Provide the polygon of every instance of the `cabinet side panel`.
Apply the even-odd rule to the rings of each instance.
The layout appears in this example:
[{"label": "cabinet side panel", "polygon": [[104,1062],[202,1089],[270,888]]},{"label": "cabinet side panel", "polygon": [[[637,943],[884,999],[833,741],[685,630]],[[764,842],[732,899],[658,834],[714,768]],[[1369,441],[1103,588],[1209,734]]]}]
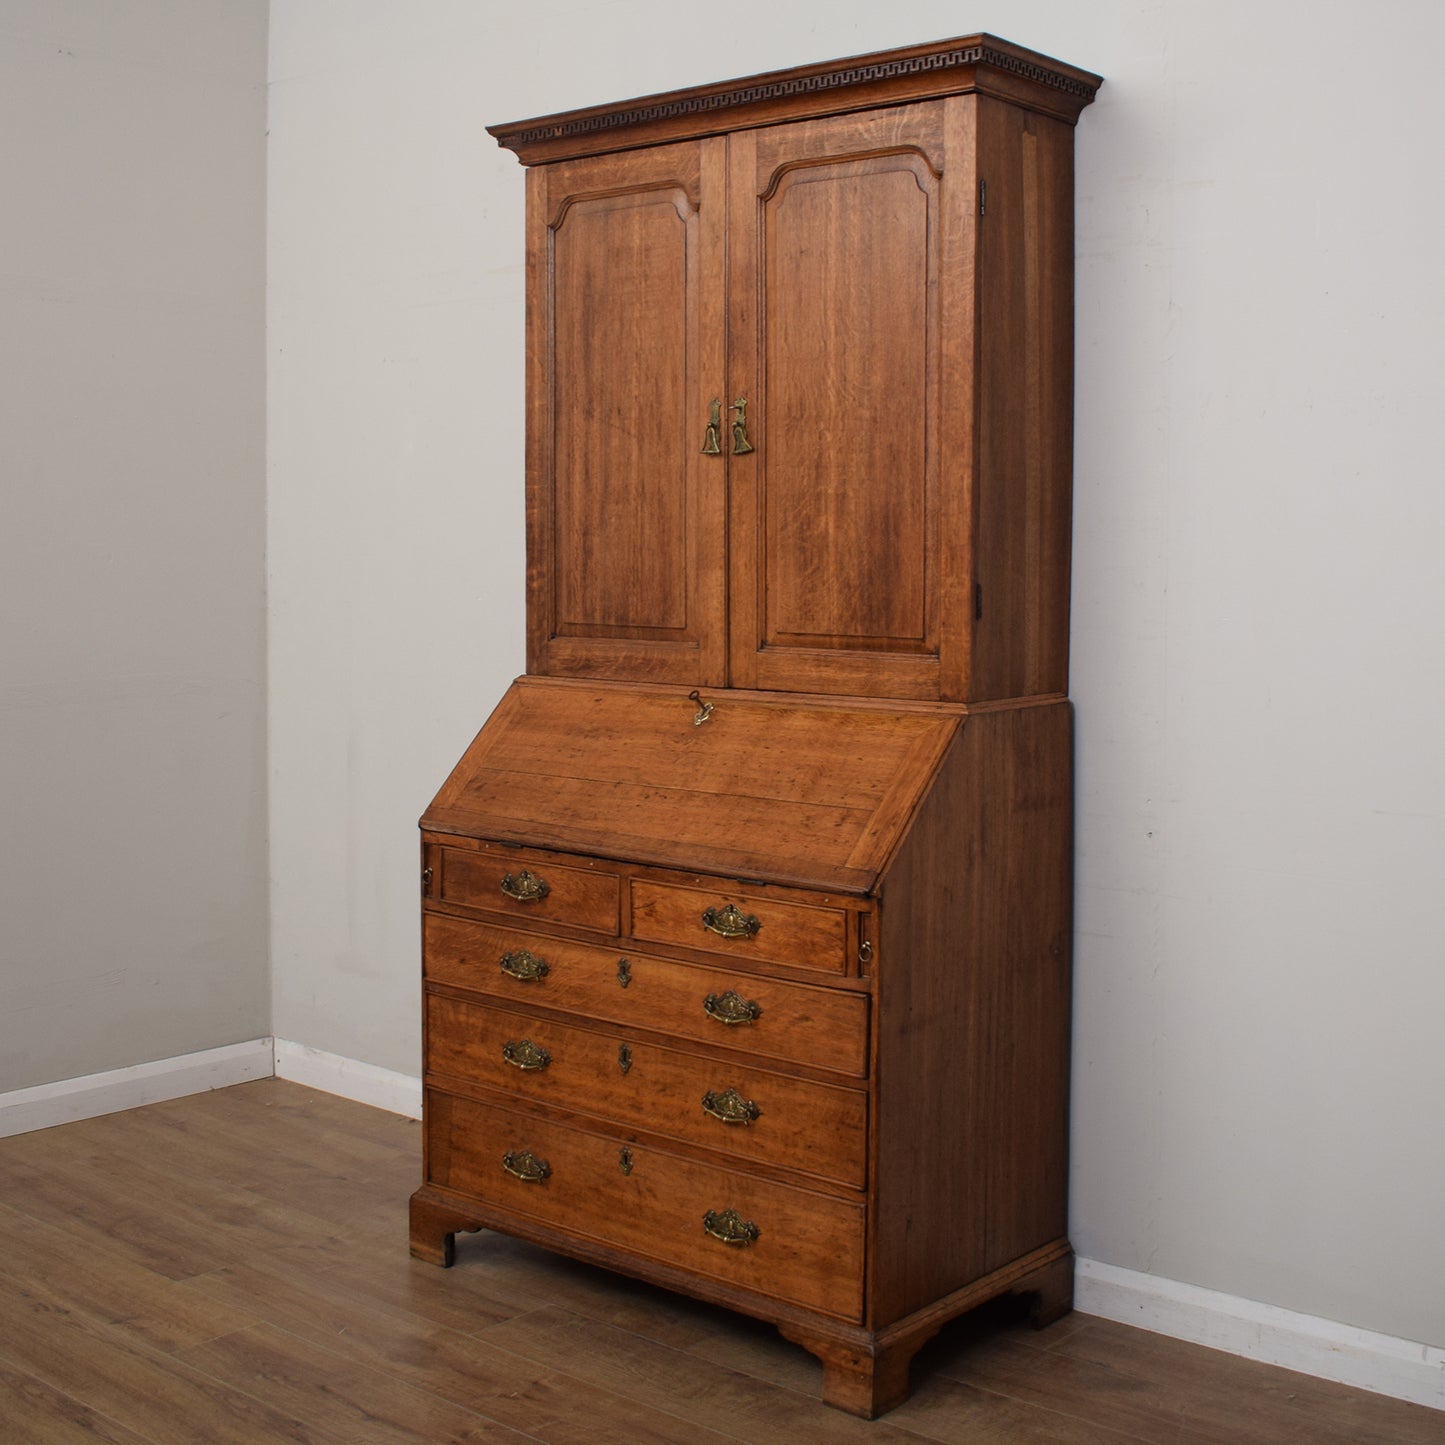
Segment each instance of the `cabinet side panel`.
[{"label": "cabinet side panel", "polygon": [[977,574],[981,602],[968,695],[974,701],[1066,692],[1071,512],[1073,350],[1073,126],[997,101],[979,98],[979,176],[986,188],[979,226],[980,361],[979,366],[979,472],[976,496]]},{"label": "cabinet side panel", "polygon": [[883,885],[876,1041],[875,1213],[870,1274],[870,1328],[878,1329],[1066,1234],[1072,823],[1071,712],[1066,702],[979,714],[969,718]]}]

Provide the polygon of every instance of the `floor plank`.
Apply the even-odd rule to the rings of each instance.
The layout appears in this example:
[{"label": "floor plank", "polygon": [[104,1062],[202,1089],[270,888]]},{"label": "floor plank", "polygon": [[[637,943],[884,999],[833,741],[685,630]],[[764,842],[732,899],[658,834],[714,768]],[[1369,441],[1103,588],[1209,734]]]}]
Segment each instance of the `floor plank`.
[{"label": "floor plank", "polygon": [[0,1363],[0,1422],[9,1440],[34,1445],[154,1445],[149,1438],[108,1419],[66,1393],[47,1384],[25,1371]]},{"label": "floor plank", "polygon": [[818,1362],[759,1322],[487,1232],[459,1237],[456,1266],[444,1271],[408,1258],[407,1197],[420,1179],[420,1132],[413,1122],[277,1080],[266,1080],[0,1141],[0,1442],[21,1445],[314,1442],[318,1445],[472,1445],[748,1445],[1132,1445],[1445,1445],[1445,1414],[1076,1314],[1037,1334],[1024,1324],[1016,1302],[1001,1302],[947,1326],[914,1361],[914,1396],[880,1422],[865,1423],[821,1406]]},{"label": "floor plank", "polygon": [[185,1352],[180,1358],[201,1372],[346,1439],[371,1445],[474,1445],[482,1441],[503,1445],[523,1445],[533,1438],[429,1392],[398,1381],[371,1367],[361,1365],[269,1326],[262,1325],[216,1339]]},{"label": "floor plank", "polygon": [[333,1445],[343,1437],[313,1429],[279,1409],[191,1369],[177,1359],[128,1340],[112,1327],[98,1326],[70,1312],[43,1288],[22,1286],[0,1290],[0,1360],[159,1445],[193,1445],[202,1440],[217,1445],[252,1445],[257,1440],[294,1442],[298,1445]]},{"label": "floor plank", "polygon": [[254,1318],[187,1290],[165,1275],[136,1262],[133,1257],[102,1242],[89,1242],[81,1249],[64,1222],[28,1217],[0,1204],[0,1286],[41,1285],[72,1314],[85,1314],[93,1323],[120,1326],[137,1340],[168,1352],[192,1346],[255,1323]]}]

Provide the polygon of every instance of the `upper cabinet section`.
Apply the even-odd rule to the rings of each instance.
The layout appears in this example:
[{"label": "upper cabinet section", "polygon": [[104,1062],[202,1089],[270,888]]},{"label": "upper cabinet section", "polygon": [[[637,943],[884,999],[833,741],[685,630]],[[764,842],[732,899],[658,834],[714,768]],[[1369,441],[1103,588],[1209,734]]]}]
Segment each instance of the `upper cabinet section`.
[{"label": "upper cabinet section", "polygon": [[1066,692],[1072,367],[1072,125],[1098,78],[983,36],[492,128],[528,165],[528,668],[535,674],[929,700],[974,701]]}]

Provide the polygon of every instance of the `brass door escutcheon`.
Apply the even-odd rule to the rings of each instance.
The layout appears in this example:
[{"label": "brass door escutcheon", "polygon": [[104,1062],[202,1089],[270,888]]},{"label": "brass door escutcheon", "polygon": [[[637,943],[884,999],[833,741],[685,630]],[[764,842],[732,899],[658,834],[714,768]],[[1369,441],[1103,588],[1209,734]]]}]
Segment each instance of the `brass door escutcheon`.
[{"label": "brass door escutcheon", "polygon": [[721,908],[708,908],[701,915],[702,926],[720,936],[729,939],[753,937],[763,926],[756,916],[744,913],[731,902]]},{"label": "brass door escutcheon", "polygon": [[720,398],[714,397],[709,402],[709,418],[701,451],[703,455],[721,455],[720,432],[721,423],[720,414]]},{"label": "brass door escutcheon", "polygon": [[551,1175],[550,1165],[529,1151],[510,1151],[503,1156],[502,1165],[506,1171],[524,1182],[533,1183],[542,1183]]},{"label": "brass door escutcheon", "polygon": [[633,1166],[633,1158],[631,1150],[623,1146],[619,1151],[619,1167],[624,1176],[631,1174]]},{"label": "brass door escutcheon", "polygon": [[747,1126],[757,1119],[761,1112],[755,1102],[745,1099],[737,1089],[731,1087],[720,1092],[710,1091],[703,1096],[702,1107],[706,1113],[726,1124]]},{"label": "brass door escutcheon", "polygon": [[517,980],[526,982],[539,981],[547,976],[550,971],[550,966],[544,959],[533,954],[526,950],[516,950],[504,954],[499,961],[499,966],[502,971]]},{"label": "brass door escutcheon", "polygon": [[509,873],[502,878],[500,885],[501,891],[513,900],[525,903],[539,901],[546,898],[550,891],[550,885],[543,879],[524,870],[516,875]]},{"label": "brass door escutcheon", "polygon": [[756,1224],[741,1217],[736,1210],[730,1208],[721,1212],[707,1211],[703,1217],[703,1228],[708,1235],[727,1245],[744,1248],[754,1243],[759,1237],[760,1232]]},{"label": "brass door escutcheon", "polygon": [[616,975],[621,988],[627,988],[632,980],[630,961],[624,957],[618,960]]},{"label": "brass door escutcheon", "polygon": [[526,1038],[519,1041],[509,1040],[503,1045],[501,1052],[504,1061],[524,1071],[540,1071],[546,1069],[551,1061],[550,1052],[544,1047],[538,1046]]},{"label": "brass door escutcheon", "polygon": [[734,990],[730,990],[721,995],[709,994],[703,1000],[703,1010],[713,1019],[727,1025],[751,1024],[761,1016],[762,1009],[756,1002],[745,999]]},{"label": "brass door escutcheon", "polygon": [[700,726],[708,721],[714,711],[715,705],[711,703],[707,703],[702,700],[699,690],[695,689],[688,694],[689,700],[698,704],[698,710],[692,720],[694,726]]},{"label": "brass door escutcheon", "polygon": [[730,408],[738,414],[732,424],[733,447],[731,452],[735,455],[742,455],[753,452],[754,448],[747,436],[747,421],[746,417],[747,399],[741,396]]}]

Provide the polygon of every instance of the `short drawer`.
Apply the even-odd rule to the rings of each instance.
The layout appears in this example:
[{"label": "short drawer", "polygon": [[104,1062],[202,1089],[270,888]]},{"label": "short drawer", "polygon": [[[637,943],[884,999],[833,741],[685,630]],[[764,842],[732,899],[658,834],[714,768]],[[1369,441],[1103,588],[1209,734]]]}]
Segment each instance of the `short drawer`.
[{"label": "short drawer", "polygon": [[423,922],[423,963],[429,981],[462,987],[528,1009],[541,1006],[742,1051],[786,1063],[795,1062],[861,1077],[867,1070],[867,997],[849,990],[810,986],[657,958],[634,951],[600,947],[429,913]]},{"label": "short drawer", "polygon": [[615,872],[546,859],[510,857],[506,855],[444,847],[437,849],[441,874],[432,887],[437,901],[502,913],[523,920],[542,920],[608,933],[618,932],[620,884]]},{"label": "short drawer", "polygon": [[847,968],[847,912],[843,909],[787,901],[771,896],[754,896],[726,888],[698,888],[635,878],[631,882],[632,932],[637,939],[843,974]]},{"label": "short drawer", "polygon": [[429,1183],[474,1197],[483,1204],[725,1283],[851,1320],[861,1318],[864,1211],[860,1203],[681,1158],[602,1134],[431,1089],[425,1098]]},{"label": "short drawer", "polygon": [[464,1079],[528,1100],[537,1100],[716,1150],[734,1159],[790,1169],[861,1189],[866,1177],[866,1095],[860,1090],[832,1086],[647,1043],[624,1040],[615,1035],[433,993],[426,1000],[428,1070]]}]

